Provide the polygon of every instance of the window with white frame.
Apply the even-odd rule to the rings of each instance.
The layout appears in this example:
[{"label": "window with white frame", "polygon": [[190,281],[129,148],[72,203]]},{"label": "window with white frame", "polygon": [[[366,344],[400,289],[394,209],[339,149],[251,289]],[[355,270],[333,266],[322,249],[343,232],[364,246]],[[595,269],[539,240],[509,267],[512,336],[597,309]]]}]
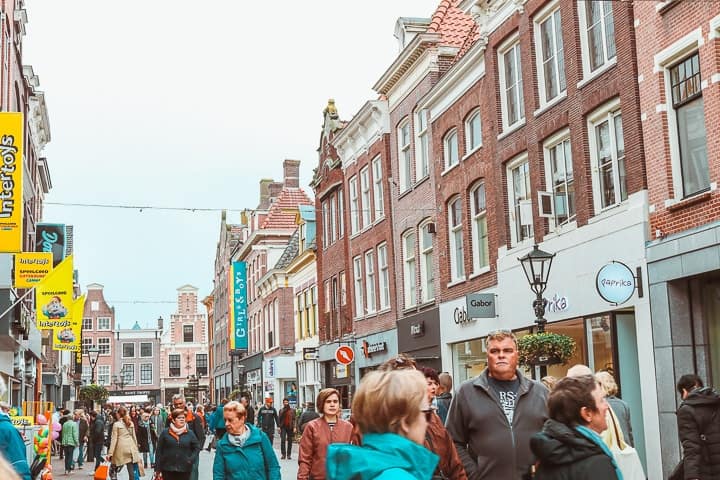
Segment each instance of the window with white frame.
[{"label": "window with white frame", "polygon": [[86,384],[90,383],[92,379],[92,367],[89,365],[83,365],[82,368],[81,380]]},{"label": "window with white frame", "polygon": [[565,136],[558,140],[551,140],[545,147],[547,189],[552,193],[553,222],[556,227],[573,221],[576,214],[575,205],[574,179],[570,138]]},{"label": "window with white frame", "polygon": [[82,323],[82,330],[92,330],[93,328],[93,319],[91,318],[83,318]]},{"label": "window with white frame", "polygon": [[508,198],[510,203],[509,215],[509,219],[511,235],[511,241],[513,246],[525,240],[533,237],[533,218],[529,166],[527,155],[523,154],[520,158],[509,163],[507,168],[508,190]]},{"label": "window with white frame", "polygon": [[427,111],[425,108],[416,113],[417,122],[416,122],[418,133],[417,131],[416,152],[417,159],[416,166],[416,179],[422,179],[429,175],[430,150]]},{"label": "window with white frame", "polygon": [[324,285],[324,301],[325,299],[324,306],[324,311],[326,312],[330,312],[331,308],[331,297],[330,284],[330,280],[325,280]]},{"label": "window with white frame", "polygon": [[581,43],[584,71],[587,76],[607,64],[616,57],[616,48],[614,35],[613,2],[609,1],[584,1],[579,3],[579,12],[581,33]]},{"label": "window with white frame", "polygon": [[458,142],[457,133],[457,129],[453,129],[446,134],[443,140],[444,155],[445,165],[445,169],[448,169],[453,166],[459,163]]},{"label": "window with white frame", "polygon": [[594,173],[593,180],[594,199],[596,212],[614,205],[627,199],[624,144],[621,113],[618,101],[613,101],[610,107],[605,107],[597,113],[589,116],[589,135],[591,151],[591,166]]},{"label": "window with white frame", "polygon": [[525,118],[523,99],[523,93],[522,76],[520,52],[520,44],[516,36],[510,45],[499,51],[499,69],[503,130],[507,130],[521,123]]},{"label": "window with white frame", "polygon": [[377,247],[378,258],[379,284],[379,305],[380,311],[390,307],[390,294],[389,287],[390,283],[389,274],[387,251],[388,253],[387,244],[382,244]]},{"label": "window with white frame", "polygon": [[152,363],[144,363],[140,365],[140,385],[148,385],[153,383],[153,367]]},{"label": "window with white frame", "polygon": [[556,8],[550,12],[536,19],[535,28],[535,41],[537,54],[537,67],[539,84],[538,89],[541,106],[547,103],[566,91],[566,82],[564,60],[564,53],[560,9]]},{"label": "window with white frame", "polygon": [[141,342],[140,345],[140,357],[145,358],[152,357],[153,355],[153,346],[151,342]]},{"label": "window with white frame", "polygon": [[470,200],[472,224],[473,264],[473,269],[476,274],[482,269],[489,265],[489,254],[485,187],[484,181],[472,188],[470,195]]},{"label": "window with white frame", "polygon": [[110,381],[111,373],[109,365],[100,365],[97,367],[98,371],[97,383],[100,385],[110,385]]},{"label": "window with white frame", "polygon": [[399,169],[400,191],[401,193],[409,189],[412,184],[412,167],[410,133],[410,129],[411,127],[409,119],[405,119],[398,127],[398,147]]},{"label": "window with white frame", "polygon": [[420,273],[421,299],[422,303],[428,302],[434,299],[434,280],[433,257],[433,250],[432,235],[430,231],[431,222],[428,221],[420,226]]},{"label": "window with white frame", "polygon": [[336,239],[336,204],[337,198],[333,195],[330,199],[329,206],[330,204],[329,219],[329,240],[332,245]]},{"label": "window with white frame", "polygon": [[338,221],[337,219],[338,227],[338,238],[342,238],[344,235],[344,201],[343,190],[339,189],[337,193],[338,205]]},{"label": "window with white frame", "polygon": [[[202,376],[207,376],[208,370],[208,353],[196,353],[195,361],[196,363],[196,371],[197,375]],[[276,312],[277,315],[277,309]]]},{"label": "window with white frame", "polygon": [[478,148],[482,145],[481,124],[481,111],[478,109],[471,113],[465,123],[466,152],[469,154]]},{"label": "window with white frame", "polygon": [[349,180],[350,207],[351,213],[351,234],[357,233],[360,229],[359,203],[358,194],[357,177],[353,175]]},{"label": "window with white frame", "polygon": [[465,280],[463,245],[462,210],[462,202],[461,197],[457,197],[450,201],[448,205],[449,237],[450,259],[451,281]]},{"label": "window with white frame", "polygon": [[369,167],[367,166],[360,171],[361,195],[362,223],[362,228],[366,228],[370,226],[372,222],[372,218],[371,216],[372,210],[370,198],[371,198],[370,187],[370,174]]},{"label": "window with white frame", "polygon": [[362,256],[358,256],[353,259],[354,291],[355,297],[356,317],[362,317],[365,313],[365,305],[363,299],[363,292],[364,288],[363,284],[362,265]]},{"label": "window with white frame", "polygon": [[671,138],[671,144],[677,145],[677,151],[679,159],[677,171],[682,182],[682,197],[687,197],[706,190],[710,188],[704,109],[704,103],[701,86],[701,75],[698,51],[672,66],[668,70],[668,79],[672,102],[672,109],[676,115],[668,120],[674,123],[677,138]]},{"label": "window with white frame", "polygon": [[92,347],[93,345],[93,339],[91,338],[82,338],[82,354],[86,354],[88,353],[88,349]]},{"label": "window with white frame", "polygon": [[98,330],[102,330],[109,331],[111,328],[111,318],[109,317],[98,317]]},{"label": "window with white frame", "polygon": [[330,240],[329,242],[330,234],[329,236],[330,229],[329,225],[330,221],[330,215],[329,202],[330,201],[326,200],[322,202],[322,215],[323,235],[323,239],[324,247],[327,248],[330,244]]},{"label": "window with white frame", "polygon": [[111,341],[110,338],[104,337],[97,339],[97,346],[99,350],[99,354],[102,355],[109,355],[110,353],[110,345]]},{"label": "window with white frame", "polygon": [[122,357],[125,358],[134,358],[135,356],[135,343],[133,342],[124,342],[122,345]]},{"label": "window with white frame", "polygon": [[373,183],[374,207],[374,215],[376,221],[384,216],[383,179],[383,174],[382,169],[381,156],[377,156],[372,161]]},{"label": "window with white frame", "polygon": [[366,289],[366,313],[374,313],[376,309],[375,273],[374,260],[374,250],[370,250],[365,253],[365,271],[366,281],[365,285]]},{"label": "window with white frame", "polygon": [[415,239],[415,231],[409,231],[402,237],[403,247],[403,261],[404,295],[404,307],[408,308],[417,304],[416,268]]},{"label": "window with white frame", "polygon": [[135,385],[135,364],[123,364],[121,369],[121,373],[125,381],[125,385]]},{"label": "window with white frame", "polygon": [[341,271],[339,275],[340,282],[340,293],[339,291],[340,299],[340,305],[346,305],[347,299],[347,295],[346,276],[345,271]]}]

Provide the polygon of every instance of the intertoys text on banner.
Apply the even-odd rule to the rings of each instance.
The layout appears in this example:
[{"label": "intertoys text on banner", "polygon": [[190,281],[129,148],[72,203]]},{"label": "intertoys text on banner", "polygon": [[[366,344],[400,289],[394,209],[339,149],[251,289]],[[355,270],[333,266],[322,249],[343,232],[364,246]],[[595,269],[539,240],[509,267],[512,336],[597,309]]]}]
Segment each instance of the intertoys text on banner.
[{"label": "intertoys text on banner", "polygon": [[41,281],[37,285],[35,295],[36,307],[37,329],[44,329],[71,328],[73,296],[73,256],[66,258]]},{"label": "intertoys text on banner", "polygon": [[0,253],[18,253],[22,251],[23,231],[23,139],[24,121],[22,113],[10,112],[0,112],[0,249]]}]

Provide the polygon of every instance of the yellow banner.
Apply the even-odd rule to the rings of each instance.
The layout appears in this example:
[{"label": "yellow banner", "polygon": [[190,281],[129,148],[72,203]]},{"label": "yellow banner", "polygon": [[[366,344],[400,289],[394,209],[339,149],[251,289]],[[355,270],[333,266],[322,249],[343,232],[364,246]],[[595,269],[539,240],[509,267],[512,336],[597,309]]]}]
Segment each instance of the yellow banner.
[{"label": "yellow banner", "polygon": [[22,113],[10,112],[0,112],[0,249],[0,253],[18,253],[22,251],[23,229],[23,133],[24,122]]},{"label": "yellow banner", "polygon": [[17,427],[26,426],[33,426],[34,424],[34,420],[32,416],[10,416],[11,421],[13,425]]},{"label": "yellow banner", "polygon": [[67,328],[71,327],[73,295],[73,256],[68,256],[40,282],[37,284],[35,294],[37,325],[37,329],[48,329]]},{"label": "yellow banner", "polygon": [[53,258],[52,252],[24,252],[15,255],[15,288],[33,288],[52,270]]},{"label": "yellow banner", "polygon": [[70,326],[66,327],[58,328],[53,329],[53,342],[52,346],[53,350],[81,352],[81,331],[85,300],[86,297],[83,295],[73,301],[72,308],[72,317],[70,321]]}]

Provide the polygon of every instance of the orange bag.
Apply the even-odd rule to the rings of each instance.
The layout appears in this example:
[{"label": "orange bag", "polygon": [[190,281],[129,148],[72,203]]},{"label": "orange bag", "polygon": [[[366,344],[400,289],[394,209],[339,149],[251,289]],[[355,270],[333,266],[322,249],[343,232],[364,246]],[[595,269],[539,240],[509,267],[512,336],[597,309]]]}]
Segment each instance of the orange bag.
[{"label": "orange bag", "polygon": [[101,464],[95,471],[94,476],[94,480],[107,480],[109,472],[109,468],[108,464]]}]

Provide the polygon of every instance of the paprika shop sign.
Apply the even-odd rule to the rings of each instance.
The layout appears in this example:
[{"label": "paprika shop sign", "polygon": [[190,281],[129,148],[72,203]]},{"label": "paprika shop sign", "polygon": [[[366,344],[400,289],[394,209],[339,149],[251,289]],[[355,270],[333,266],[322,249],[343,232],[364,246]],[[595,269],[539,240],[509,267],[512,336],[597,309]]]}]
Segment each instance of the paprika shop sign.
[{"label": "paprika shop sign", "polygon": [[618,305],[626,302],[631,298],[636,288],[636,278],[631,269],[626,265],[620,262],[613,261],[607,264],[600,269],[596,277],[596,288],[600,296],[605,300],[613,304]]}]

